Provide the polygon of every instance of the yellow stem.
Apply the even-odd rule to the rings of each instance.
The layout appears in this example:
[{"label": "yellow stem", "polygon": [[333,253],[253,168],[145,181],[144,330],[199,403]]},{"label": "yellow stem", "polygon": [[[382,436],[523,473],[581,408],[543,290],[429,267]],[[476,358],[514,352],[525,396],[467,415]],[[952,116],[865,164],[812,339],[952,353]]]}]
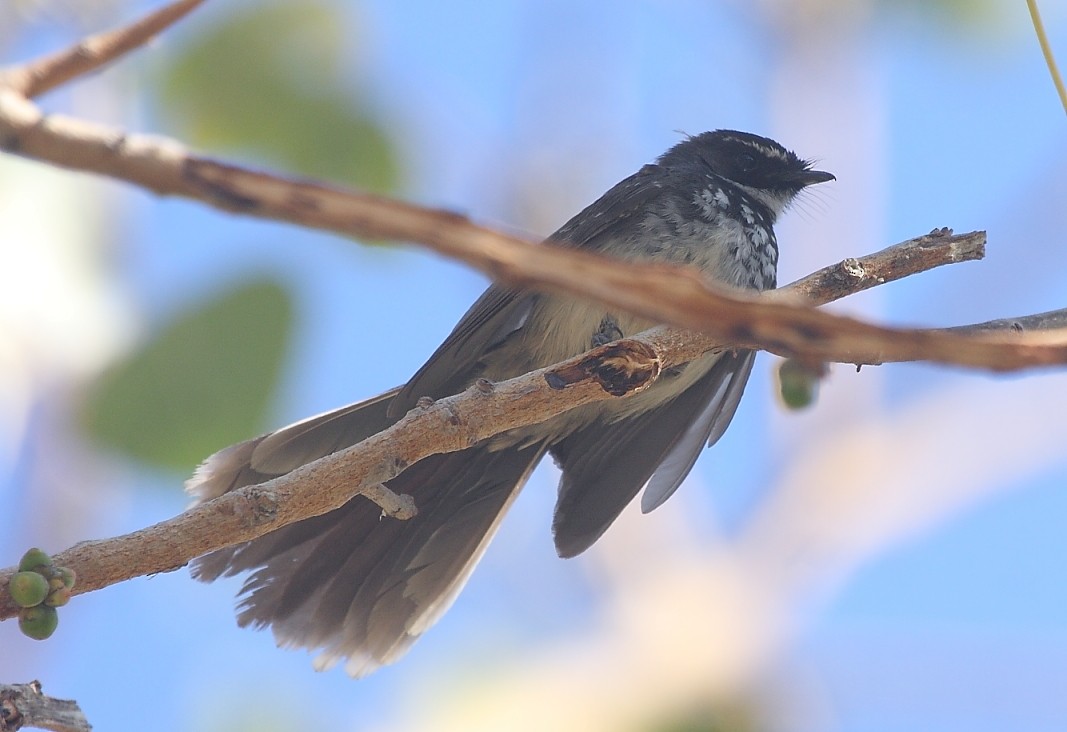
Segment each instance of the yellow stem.
[{"label": "yellow stem", "polygon": [[1036,0],[1027,0],[1027,4],[1042,52],[1056,88],[1062,105],[1067,113],[1067,91],[1055,61],[1038,9]]}]

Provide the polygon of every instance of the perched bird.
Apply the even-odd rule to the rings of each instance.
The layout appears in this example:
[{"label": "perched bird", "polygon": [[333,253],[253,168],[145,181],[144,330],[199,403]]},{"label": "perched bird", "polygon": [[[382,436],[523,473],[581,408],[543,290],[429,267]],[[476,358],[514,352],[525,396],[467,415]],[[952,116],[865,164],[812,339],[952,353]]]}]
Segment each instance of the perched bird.
[{"label": "perched bird", "polygon": [[[322,650],[314,665],[323,670],[346,658],[346,671],[357,678],[398,659],[452,604],[528,476],[547,451],[563,471],[552,527],[559,556],[574,557],[594,543],[643,487],[642,510],[651,511],[667,499],[689,473],[703,446],[718,441],[734,414],[752,368],[754,352],[737,350],[712,353],[662,375],[650,388],[629,397],[582,406],[543,423],[501,434],[462,451],[426,457],[387,484],[393,491],[413,496],[419,514],[407,521],[382,518],[380,508],[360,495],[330,513],[285,526],[258,539],[208,554],[195,562],[193,574],[202,581],[251,570],[241,592],[238,620],[241,626],[271,626],[279,645]],[[756,290],[775,288],[778,248],[772,225],[804,187],[835,179],[768,138],[721,129],[687,138],[604,194],[550,237],[555,242],[629,260],[697,266],[710,280]],[[461,392],[479,378],[501,380],[521,375],[656,325],[650,321],[588,301],[493,285],[478,299],[423,367],[403,386],[366,401],[325,413],[223,450],[207,459],[188,482],[188,490],[200,501],[277,477],[389,427],[424,397],[441,398]]]}]

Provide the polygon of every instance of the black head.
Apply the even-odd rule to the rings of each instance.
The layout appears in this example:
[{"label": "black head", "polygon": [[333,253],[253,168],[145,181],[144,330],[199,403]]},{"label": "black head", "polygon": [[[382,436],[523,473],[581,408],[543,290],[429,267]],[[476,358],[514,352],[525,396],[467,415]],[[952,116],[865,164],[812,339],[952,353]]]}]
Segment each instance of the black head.
[{"label": "black head", "polygon": [[658,164],[669,167],[697,165],[737,185],[756,197],[778,215],[804,187],[836,179],[831,173],[812,169],[812,162],[802,159],[773,140],[749,133],[729,130],[716,130],[693,136],[677,144],[659,158]]}]

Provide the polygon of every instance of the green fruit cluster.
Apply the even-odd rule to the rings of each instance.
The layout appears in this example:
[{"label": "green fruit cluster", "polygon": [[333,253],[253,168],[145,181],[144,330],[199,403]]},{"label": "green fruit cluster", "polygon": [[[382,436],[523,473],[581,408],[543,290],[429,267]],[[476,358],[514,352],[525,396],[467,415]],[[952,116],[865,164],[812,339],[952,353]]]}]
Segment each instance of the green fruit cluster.
[{"label": "green fruit cluster", "polygon": [[21,631],[31,639],[44,640],[53,634],[58,624],[57,608],[69,602],[75,582],[75,573],[70,568],[56,566],[49,555],[40,549],[32,548],[24,554],[18,565],[19,571],[11,577],[8,587],[12,599],[21,609],[19,613],[19,626]]}]

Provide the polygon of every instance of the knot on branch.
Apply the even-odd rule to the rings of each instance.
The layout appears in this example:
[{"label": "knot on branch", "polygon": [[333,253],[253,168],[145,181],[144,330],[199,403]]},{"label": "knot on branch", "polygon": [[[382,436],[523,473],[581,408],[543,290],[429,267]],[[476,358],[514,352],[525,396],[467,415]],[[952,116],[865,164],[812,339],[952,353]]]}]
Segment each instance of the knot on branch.
[{"label": "knot on branch", "polygon": [[662,370],[661,360],[653,348],[639,341],[627,339],[601,346],[576,360],[570,361],[545,373],[545,380],[552,389],[559,390],[590,380],[594,381],[607,393],[619,397],[644,390],[654,382]]},{"label": "knot on branch", "polygon": [[234,511],[248,526],[255,526],[271,523],[276,517],[278,510],[278,496],[274,490],[257,484],[244,487],[236,492],[242,493],[241,500],[234,506]]}]

